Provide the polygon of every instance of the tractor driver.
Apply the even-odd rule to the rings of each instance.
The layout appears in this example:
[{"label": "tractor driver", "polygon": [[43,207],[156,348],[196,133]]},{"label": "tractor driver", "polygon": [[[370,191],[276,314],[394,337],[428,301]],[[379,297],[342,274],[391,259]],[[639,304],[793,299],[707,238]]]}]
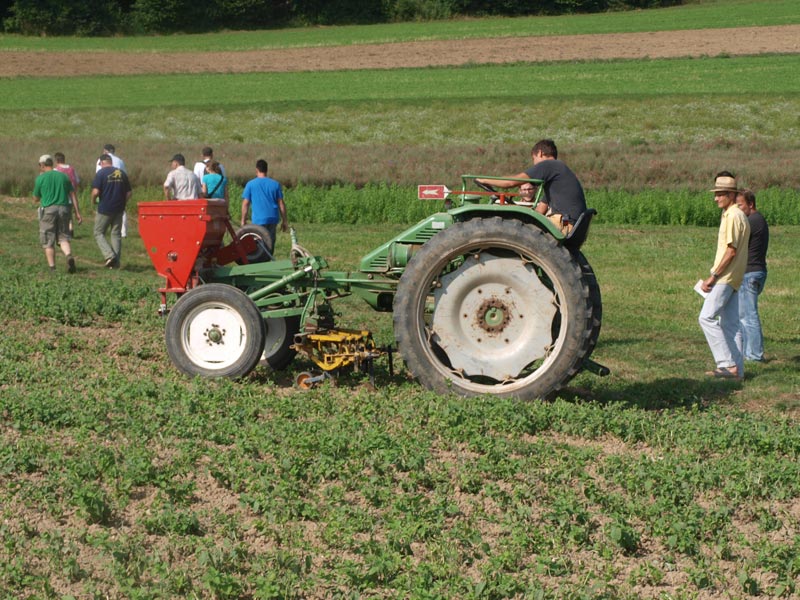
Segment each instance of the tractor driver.
[{"label": "tractor driver", "polygon": [[534,209],[548,217],[565,236],[569,234],[578,218],[586,209],[586,202],[583,188],[579,180],[566,164],[558,159],[558,153],[555,141],[548,139],[537,141],[531,151],[533,166],[519,174],[500,179],[477,179],[478,182],[500,188],[508,188],[520,185],[515,179],[537,179],[543,181],[544,189],[543,197]]}]

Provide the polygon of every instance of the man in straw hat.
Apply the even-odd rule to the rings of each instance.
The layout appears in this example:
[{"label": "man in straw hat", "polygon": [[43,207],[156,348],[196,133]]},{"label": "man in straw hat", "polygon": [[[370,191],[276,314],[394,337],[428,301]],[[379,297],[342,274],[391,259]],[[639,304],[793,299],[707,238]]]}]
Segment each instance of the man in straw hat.
[{"label": "man in straw hat", "polygon": [[738,189],[735,177],[730,172],[724,171],[716,175],[713,191],[715,202],[722,212],[715,259],[708,278],[702,282],[701,287],[707,294],[699,318],[700,325],[705,335],[717,367],[705,375],[712,377],[730,379],[743,379],[744,369],[737,291],[742,283],[747,263],[750,228],[747,218],[736,203]]}]

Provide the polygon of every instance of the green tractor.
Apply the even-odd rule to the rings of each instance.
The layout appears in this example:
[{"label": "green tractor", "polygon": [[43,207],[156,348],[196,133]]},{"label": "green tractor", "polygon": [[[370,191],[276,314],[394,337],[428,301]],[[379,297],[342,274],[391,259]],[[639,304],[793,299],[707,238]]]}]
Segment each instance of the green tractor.
[{"label": "green tractor", "polygon": [[[392,312],[395,342],[410,373],[426,387],[437,392],[474,396],[488,394],[526,399],[542,398],[559,389],[584,368],[603,376],[609,370],[590,359],[600,331],[603,304],[594,272],[581,251],[595,210],[586,210],[566,237],[532,207],[515,203],[518,194],[484,189],[468,192],[468,185],[484,175],[463,175],[461,192],[451,192],[443,186],[419,186],[446,199],[445,210],[431,215],[363,257],[358,272],[328,272],[325,258],[314,256],[297,243],[294,231],[289,259],[272,260],[262,245],[267,231],[252,225],[234,233],[224,202],[210,200],[140,203],[139,230],[157,272],[167,280],[161,293],[161,314],[167,314],[166,339],[169,356],[178,369],[191,376],[242,377],[264,360],[273,369],[286,369],[299,352],[319,367],[319,374],[301,373],[295,381],[304,389],[345,367],[370,370],[374,359],[392,349],[378,349],[370,332],[336,327],[332,301],[347,295],[361,296],[375,311]],[[168,293],[180,296],[168,311]],[[224,233],[229,233],[233,241],[223,246]]]}]

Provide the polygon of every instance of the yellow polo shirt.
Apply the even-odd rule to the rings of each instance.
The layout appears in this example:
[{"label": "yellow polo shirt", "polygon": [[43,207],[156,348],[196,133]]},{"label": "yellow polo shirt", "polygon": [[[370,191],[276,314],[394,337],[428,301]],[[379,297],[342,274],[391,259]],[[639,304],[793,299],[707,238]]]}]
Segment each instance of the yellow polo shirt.
[{"label": "yellow polo shirt", "polygon": [[[748,258],[748,248],[750,233],[750,228],[747,216],[734,204],[726,209],[722,214],[717,247],[713,270],[718,273],[717,284],[727,284],[737,290],[741,284],[746,269]],[[733,260],[724,271],[720,272],[716,269],[729,245],[736,249],[736,254]]]}]

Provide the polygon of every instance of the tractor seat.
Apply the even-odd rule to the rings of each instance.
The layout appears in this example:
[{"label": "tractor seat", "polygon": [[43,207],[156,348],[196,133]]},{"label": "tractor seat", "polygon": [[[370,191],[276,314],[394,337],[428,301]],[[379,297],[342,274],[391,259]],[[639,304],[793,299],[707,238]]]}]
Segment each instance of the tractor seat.
[{"label": "tractor seat", "polygon": [[564,239],[563,245],[570,249],[579,249],[585,241],[588,235],[590,224],[593,216],[597,214],[596,209],[590,208],[583,212],[576,221],[571,232]]}]

